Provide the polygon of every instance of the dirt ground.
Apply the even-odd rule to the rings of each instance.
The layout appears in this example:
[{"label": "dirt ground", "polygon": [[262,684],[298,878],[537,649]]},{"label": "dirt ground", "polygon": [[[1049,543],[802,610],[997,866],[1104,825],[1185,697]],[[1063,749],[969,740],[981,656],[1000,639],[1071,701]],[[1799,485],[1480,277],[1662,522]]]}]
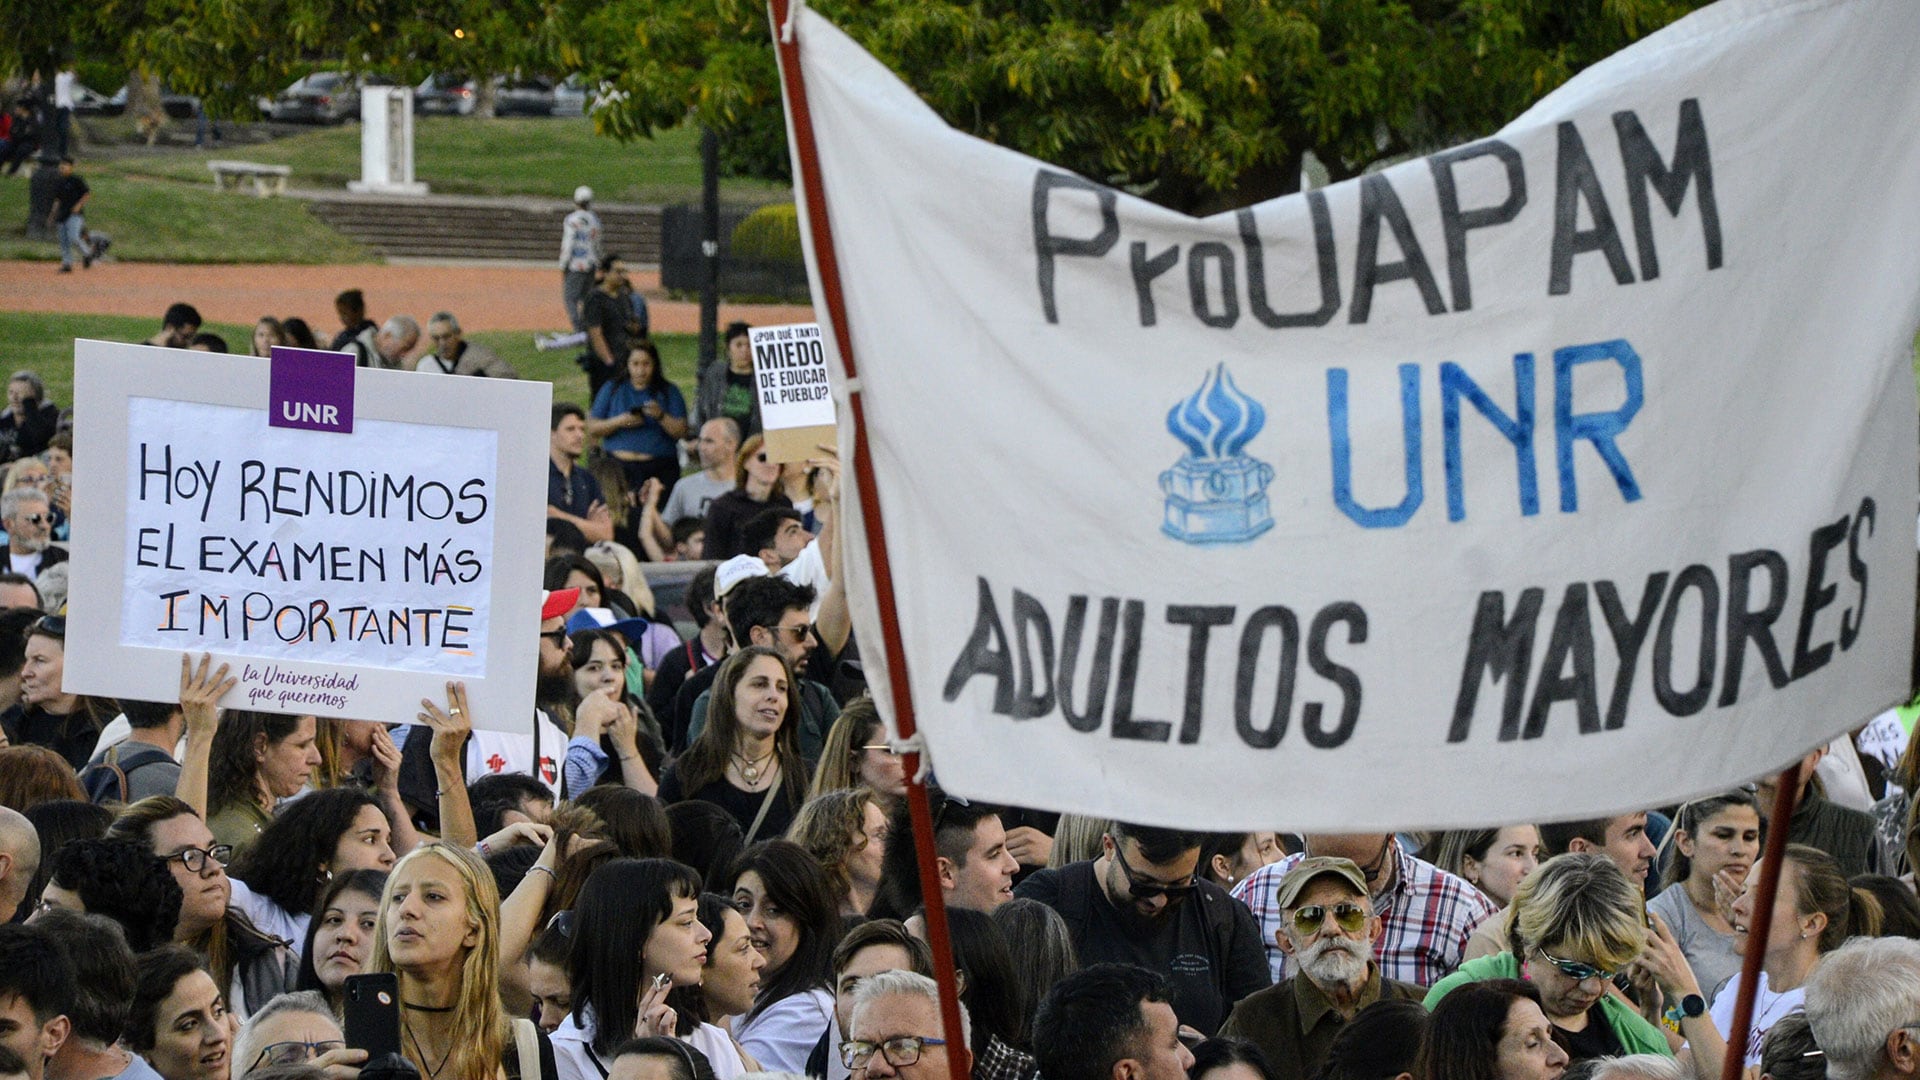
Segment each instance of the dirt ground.
[{"label": "dirt ground", "polygon": [[[497,264],[296,266],[192,265],[111,262],[62,275],[48,262],[0,261],[0,307],[15,311],[144,316],[158,320],[168,305],[179,300],[193,304],[207,320],[249,325],[264,314],[304,317],[317,328],[334,326],[332,298],[346,288],[362,288],[375,319],[401,311],[423,321],[436,311],[452,311],[467,330],[553,331],[562,328],[560,271],[552,268]],[[698,304],[658,298],[658,272],[634,271],[633,283],[648,295],[654,332],[698,332]],[[802,305],[721,304],[720,324],[738,319],[758,324],[812,321],[812,308]]]}]

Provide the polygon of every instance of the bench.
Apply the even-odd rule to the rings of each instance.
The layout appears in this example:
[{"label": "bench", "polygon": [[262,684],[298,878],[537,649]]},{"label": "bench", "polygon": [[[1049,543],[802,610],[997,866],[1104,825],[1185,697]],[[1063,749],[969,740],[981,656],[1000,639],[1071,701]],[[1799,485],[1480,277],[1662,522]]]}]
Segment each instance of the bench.
[{"label": "bench", "polygon": [[287,181],[291,171],[289,166],[225,160],[215,160],[207,162],[217,190],[238,190],[242,181],[250,181],[255,195],[263,198],[271,194],[285,194]]}]

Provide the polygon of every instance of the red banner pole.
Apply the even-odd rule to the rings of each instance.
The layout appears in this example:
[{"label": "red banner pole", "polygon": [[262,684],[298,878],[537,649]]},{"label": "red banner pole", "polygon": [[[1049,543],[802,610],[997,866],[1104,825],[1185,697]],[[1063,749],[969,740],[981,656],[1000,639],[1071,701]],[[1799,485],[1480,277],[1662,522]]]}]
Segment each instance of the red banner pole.
[{"label": "red banner pole", "polygon": [[1797,803],[1801,764],[1797,761],[1781,772],[1770,819],[1758,890],[1748,929],[1748,939],[1732,1021],[1732,1030],[1727,1033],[1727,1051],[1722,1071],[1722,1080],[1738,1080],[1743,1075],[1747,1043],[1768,935],[1775,906],[1791,818]]},{"label": "red banner pole", "polygon": [[[772,28],[795,140],[814,257],[837,348],[850,384],[848,393],[853,435],[853,465],[860,495],[858,502],[873,575],[897,733],[905,741],[917,734],[905,654],[897,620],[896,603],[872,458],[865,435],[864,414],[839,273],[797,42],[789,31],[790,0],[770,0]],[[934,960],[951,1080],[969,1080],[970,1056],[962,1040],[958,995],[946,914],[936,863],[933,821],[926,786],[919,778],[920,753],[907,753],[902,764],[908,779],[906,795],[914,834],[928,937]]]}]

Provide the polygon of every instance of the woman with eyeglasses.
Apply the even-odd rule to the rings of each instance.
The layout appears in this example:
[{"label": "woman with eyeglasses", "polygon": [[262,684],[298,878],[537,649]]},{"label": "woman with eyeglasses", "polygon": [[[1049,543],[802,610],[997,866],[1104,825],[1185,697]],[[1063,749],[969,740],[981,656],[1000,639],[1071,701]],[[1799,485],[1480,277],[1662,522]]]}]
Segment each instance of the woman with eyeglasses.
[{"label": "woman with eyeglasses", "polygon": [[864,916],[875,898],[882,873],[889,822],[873,793],[863,787],[817,794],[802,806],[786,836],[812,854],[827,874],[833,894],[840,899],[840,913],[845,916]]},{"label": "woman with eyeglasses", "polygon": [[790,841],[776,840],[751,846],[734,866],[730,892],[748,928],[751,944],[766,960],[762,984],[751,1011],[734,1028],[734,1036],[744,1049],[767,1070],[804,1073],[808,1058],[834,1018],[832,955],[842,933],[837,904],[824,872],[806,851]]},{"label": "woman with eyeglasses", "polygon": [[[1789,843],[1785,849],[1770,926],[1756,928],[1753,923],[1762,866],[1750,869],[1743,891],[1731,908],[1736,947],[1744,955],[1751,932],[1758,928],[1764,934],[1764,957],[1755,996],[1744,1065],[1750,1068],[1761,1064],[1762,1038],[1780,1018],[1803,1011],[1806,982],[1826,954],[1838,948],[1856,933],[1871,934],[1881,909],[1869,892],[1851,886],[1834,857],[1814,847]],[[1738,972],[1714,994],[1710,1010],[1702,1007],[1703,990],[1665,923],[1658,921],[1641,968],[1659,988],[1655,998],[1669,1007],[1693,1058],[1700,1075],[1719,1075],[1725,1058],[1725,1036],[1730,1032],[1741,980]]]},{"label": "woman with eyeglasses", "polygon": [[340,1066],[351,1068],[367,1061],[367,1050],[346,1047],[343,1031],[326,999],[315,991],[285,993],[273,999],[245,1023],[233,1042],[235,1073],[243,1077],[254,1070],[283,1065],[309,1065],[320,1070]]},{"label": "woman with eyeglasses", "polygon": [[272,820],[275,804],[302,791],[323,761],[317,745],[317,718],[229,709],[222,718],[213,740],[208,778],[209,815],[206,822],[216,838],[241,853],[250,848]]},{"label": "woman with eyeglasses", "polygon": [[224,1080],[245,1070],[234,1068],[232,1046],[236,1024],[218,984],[198,952],[178,945],[166,945],[141,955],[137,962],[136,990],[129,1011],[124,1040],[128,1048],[141,1056],[165,1080]]},{"label": "woman with eyeglasses", "polygon": [[40,618],[28,629],[24,661],[20,670],[21,701],[0,715],[0,727],[11,745],[36,744],[56,751],[76,772],[85,766],[106,720],[116,711],[107,701],[63,692],[65,617],[51,615]]},{"label": "woman with eyeglasses", "polygon": [[1672,832],[1672,854],[1658,895],[1648,903],[1648,910],[1660,917],[1671,931],[1703,989],[1710,994],[1740,971],[1742,960],[1732,925],[1732,906],[1744,890],[1744,880],[1761,855],[1763,828],[1754,795],[1742,789],[1687,802],[1677,813]]},{"label": "woman with eyeglasses", "polygon": [[291,803],[261,831],[259,842],[237,854],[230,872],[232,877],[247,884],[266,910],[256,910],[256,921],[266,930],[293,941],[305,941],[316,902],[332,878],[362,869],[387,872],[396,862],[391,829],[384,810],[371,794],[355,786],[314,792]]},{"label": "woman with eyeglasses", "polygon": [[261,932],[235,903],[236,886],[224,871],[232,856],[231,848],[217,842],[197,813],[186,802],[171,796],[154,796],[129,806],[111,826],[109,836],[139,841],[166,863],[183,895],[180,914],[172,939],[202,955],[222,991],[227,1007],[242,1019],[269,1000],[294,986],[297,962],[291,950],[278,939]]},{"label": "woman with eyeglasses", "polygon": [[1431,988],[1424,1003],[1432,1009],[1457,988],[1487,980],[1526,979],[1538,990],[1541,1006],[1559,1041],[1573,1060],[1641,1053],[1672,1054],[1662,1030],[1639,1014],[1623,997],[1607,993],[1612,978],[1640,957],[1648,939],[1642,893],[1607,856],[1571,852],[1549,860],[1519,885],[1506,914],[1510,951],[1469,961]]},{"label": "woman with eyeglasses", "polygon": [[828,792],[863,787],[870,791],[884,813],[890,813],[897,802],[905,796],[906,780],[901,757],[888,746],[885,725],[871,697],[864,694],[845,706],[828,731],[809,794],[813,798]]},{"label": "woman with eyeglasses", "polygon": [[768,460],[763,435],[753,434],[742,443],[736,458],[736,488],[717,497],[708,505],[704,558],[720,562],[739,554],[758,554],[743,551],[742,529],[746,522],[759,512],[774,507],[792,507],[791,501],[780,489],[782,465]]},{"label": "woman with eyeglasses", "polygon": [[699,875],[691,869],[667,859],[616,859],[593,872],[573,909],[569,971],[572,1011],[553,1036],[561,1080],[599,1080],[618,1047],[630,1039],[669,1035],[690,1041],[708,1055],[730,1045],[725,1033],[705,1023],[690,1010],[675,1008],[668,998],[674,988],[697,988],[702,980],[712,933],[698,917]]},{"label": "woman with eyeglasses", "polygon": [[331,1007],[338,1011],[346,977],[361,972],[372,953],[379,906],[387,876],[385,871],[363,869],[335,874],[323,890],[303,940],[295,990],[319,992]]},{"label": "woman with eyeglasses", "polygon": [[501,1003],[499,980],[499,898],[492,874],[472,851],[436,840],[417,847],[397,864],[388,879],[375,932],[375,945],[368,971],[397,973],[402,1011],[402,1052],[426,1080],[531,1080],[555,1076],[554,1047],[529,1019],[509,1019]]},{"label": "woman with eyeglasses", "polygon": [[713,682],[706,724],[687,752],[665,769],[659,792],[661,801],[669,804],[690,798],[715,803],[728,811],[741,824],[746,841],[784,835],[803,801],[807,783],[806,764],[798,749],[797,681],[782,654],[764,645],[738,649],[722,663]]}]

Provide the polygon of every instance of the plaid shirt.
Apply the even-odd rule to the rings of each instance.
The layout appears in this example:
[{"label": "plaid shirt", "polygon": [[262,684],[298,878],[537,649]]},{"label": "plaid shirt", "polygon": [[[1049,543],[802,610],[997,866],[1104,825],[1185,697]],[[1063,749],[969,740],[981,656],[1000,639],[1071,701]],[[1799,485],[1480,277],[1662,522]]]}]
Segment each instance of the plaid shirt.
[{"label": "plaid shirt", "polygon": [[[1392,886],[1384,894],[1372,896],[1373,912],[1383,919],[1383,931],[1375,947],[1383,976],[1429,988],[1461,963],[1467,941],[1478,924],[1499,910],[1477,888],[1460,878],[1405,853],[1396,840],[1393,850],[1397,868]],[[1275,899],[1281,879],[1303,856],[1293,855],[1254,872],[1235,887],[1232,895],[1247,905],[1258,922],[1275,983],[1289,977],[1287,958],[1275,942],[1281,926],[1281,911]]]}]

